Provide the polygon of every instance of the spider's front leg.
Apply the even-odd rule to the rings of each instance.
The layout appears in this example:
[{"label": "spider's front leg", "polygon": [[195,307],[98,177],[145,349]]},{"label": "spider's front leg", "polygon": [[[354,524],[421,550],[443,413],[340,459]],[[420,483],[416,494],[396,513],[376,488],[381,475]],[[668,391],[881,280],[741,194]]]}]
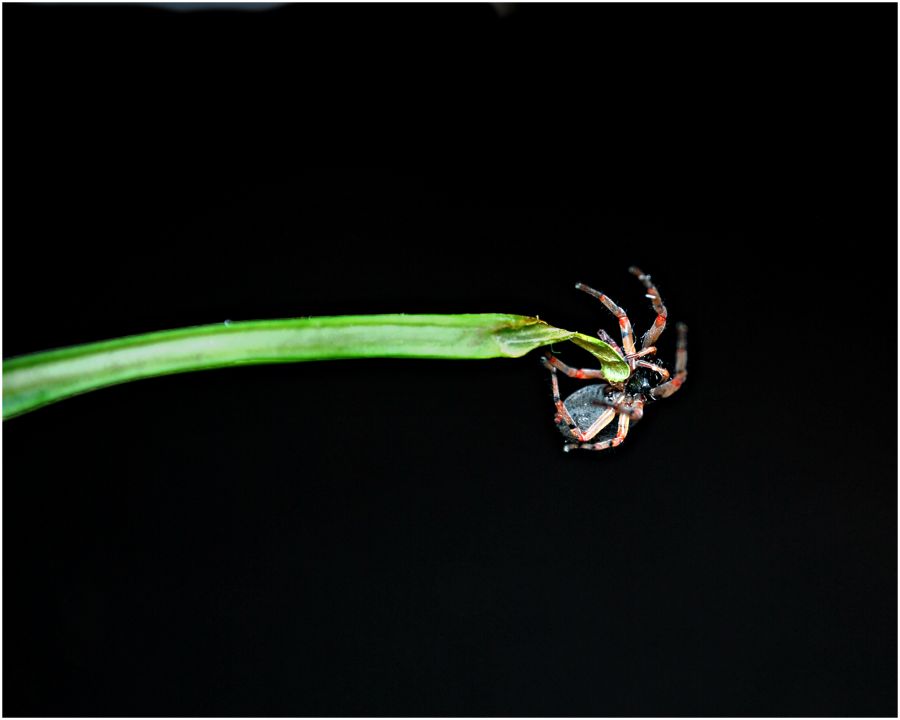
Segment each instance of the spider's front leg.
[{"label": "spider's front leg", "polygon": [[619,324],[622,337],[622,344],[626,355],[634,355],[637,351],[634,343],[632,326],[626,312],[606,295],[587,286],[581,283],[576,283],[576,288],[596,298],[611,312],[617,317]]},{"label": "spider's front leg", "polygon": [[644,285],[646,289],[646,297],[651,300],[653,308],[657,315],[654,323],[641,339],[641,348],[650,347],[659,337],[665,329],[668,315],[667,310],[661,298],[659,291],[652,282],[651,277],[636,267],[632,266],[628,270],[639,279]]},{"label": "spider's front leg", "polygon": [[600,340],[606,343],[615,349],[615,350],[619,355],[624,357],[625,353],[618,344],[603,328],[597,330],[597,334]]},{"label": "spider's front leg", "polygon": [[663,383],[669,379],[670,375],[669,371],[659,365],[638,359],[635,364],[636,367],[643,367],[659,374]]}]

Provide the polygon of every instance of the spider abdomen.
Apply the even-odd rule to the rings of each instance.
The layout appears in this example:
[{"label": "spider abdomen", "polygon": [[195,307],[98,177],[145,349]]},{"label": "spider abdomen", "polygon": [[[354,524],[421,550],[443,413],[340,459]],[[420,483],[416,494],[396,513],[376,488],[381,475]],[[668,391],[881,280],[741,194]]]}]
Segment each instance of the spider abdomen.
[{"label": "spider abdomen", "polygon": [[581,388],[568,397],[563,404],[577,427],[587,439],[596,435],[614,419],[616,413],[614,409],[607,404],[606,393],[607,386],[600,384],[592,384]]}]

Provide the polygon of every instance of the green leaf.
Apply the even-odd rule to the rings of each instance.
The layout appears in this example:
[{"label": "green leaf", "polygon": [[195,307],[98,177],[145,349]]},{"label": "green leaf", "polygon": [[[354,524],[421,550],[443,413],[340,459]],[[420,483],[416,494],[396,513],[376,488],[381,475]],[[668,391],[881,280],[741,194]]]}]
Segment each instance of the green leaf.
[{"label": "green leaf", "polygon": [[185,328],[133,336],[26,355],[3,362],[3,414],[4,420],[84,392],[134,380],[181,372],[238,365],[378,357],[473,359],[521,356],[537,348],[570,339],[596,357],[611,380],[627,377],[627,363],[608,345],[591,337],[552,326],[534,317],[504,314],[412,315],[396,314],[305,318],[239,322]]},{"label": "green leaf", "polygon": [[627,363],[617,351],[606,343],[596,338],[576,332],[568,339],[572,342],[586,350],[599,360],[606,378],[612,382],[621,382],[629,378],[630,370]]}]

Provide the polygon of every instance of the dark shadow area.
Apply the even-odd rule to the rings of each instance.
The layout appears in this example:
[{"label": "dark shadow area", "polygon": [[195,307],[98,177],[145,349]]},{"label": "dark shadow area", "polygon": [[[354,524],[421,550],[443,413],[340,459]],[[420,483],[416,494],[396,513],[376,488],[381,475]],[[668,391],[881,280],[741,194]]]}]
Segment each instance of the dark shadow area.
[{"label": "dark shadow area", "polygon": [[[4,715],[477,716],[895,716],[897,692],[897,363],[896,7],[888,5],[527,5],[502,18],[487,5],[292,5],[265,12],[172,13],[144,6],[4,6],[4,356],[146,331],[231,320],[378,312],[505,312],[531,314],[588,333],[617,326],[603,306],[573,288],[577,280],[604,291],[627,309],[640,336],[655,317],[628,265],[653,273],[673,319],[690,325],[689,378],[681,393],[653,405],[616,451],[564,454],[554,423],[548,376],[536,358],[463,362],[379,360],[239,368],[153,379],[88,394],[4,423]],[[674,331],[659,340],[661,358],[674,361]],[[560,347],[565,362],[591,365],[589,355]]]}]

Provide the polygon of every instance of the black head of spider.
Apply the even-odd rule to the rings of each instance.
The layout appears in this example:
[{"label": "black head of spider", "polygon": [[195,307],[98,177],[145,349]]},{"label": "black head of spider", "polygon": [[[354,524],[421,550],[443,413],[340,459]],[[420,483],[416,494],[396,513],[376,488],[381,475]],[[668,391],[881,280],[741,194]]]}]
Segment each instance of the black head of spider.
[{"label": "black head of spider", "polygon": [[661,376],[655,371],[648,368],[638,367],[626,382],[625,389],[628,394],[634,396],[640,395],[647,400],[652,399],[651,392],[654,388],[658,386],[661,380]]}]

